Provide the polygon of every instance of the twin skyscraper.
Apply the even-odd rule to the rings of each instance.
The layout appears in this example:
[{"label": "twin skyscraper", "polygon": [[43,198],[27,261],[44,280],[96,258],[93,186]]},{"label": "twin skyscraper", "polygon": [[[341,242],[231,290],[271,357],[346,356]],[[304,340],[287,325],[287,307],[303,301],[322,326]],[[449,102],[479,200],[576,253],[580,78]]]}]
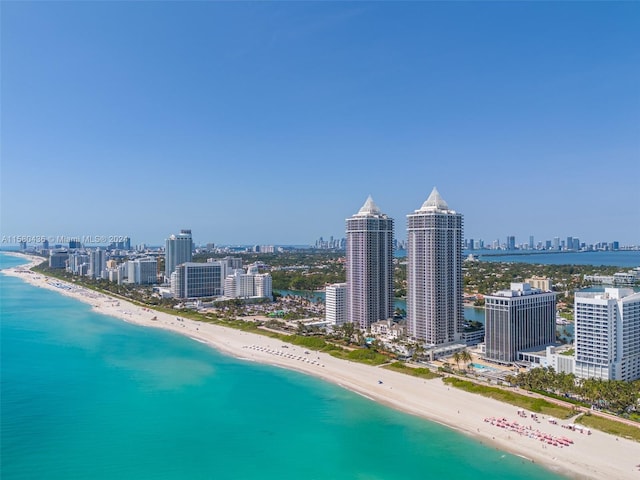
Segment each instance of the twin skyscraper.
[{"label": "twin skyscraper", "polygon": [[[428,198],[420,208],[407,216],[407,314],[408,336],[434,346],[459,341],[463,330],[464,315],[463,304],[462,254],[463,240],[463,216],[450,209],[435,187]],[[355,323],[361,330],[367,330],[372,323],[392,317],[394,309],[394,264],[393,249],[394,221],[380,210],[370,196],[358,212],[346,220],[347,245],[346,320]]]}]

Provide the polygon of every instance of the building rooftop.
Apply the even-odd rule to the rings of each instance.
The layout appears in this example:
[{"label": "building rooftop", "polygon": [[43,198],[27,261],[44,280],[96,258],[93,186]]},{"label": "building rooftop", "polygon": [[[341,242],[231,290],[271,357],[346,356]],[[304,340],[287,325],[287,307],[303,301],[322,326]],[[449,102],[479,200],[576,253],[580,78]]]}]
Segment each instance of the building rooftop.
[{"label": "building rooftop", "polygon": [[415,213],[430,212],[434,212],[439,211],[449,213],[455,213],[455,211],[449,209],[448,205],[439,193],[435,185],[432,191],[427,199],[423,204],[420,209],[415,211]]},{"label": "building rooftop", "polygon": [[[574,297],[581,298],[588,298],[602,300],[616,299],[617,300],[634,295],[634,290],[630,288],[605,288],[605,290],[597,292],[576,292]],[[640,293],[636,293],[635,295],[640,295]]]},{"label": "building rooftop", "polygon": [[378,206],[375,203],[370,194],[367,199],[363,205],[355,216],[361,217],[364,216],[379,216],[386,217],[386,215],[382,213]]},{"label": "building rooftop", "polygon": [[543,292],[542,290],[535,288],[531,288],[530,283],[511,283],[510,289],[507,289],[495,292],[494,294],[489,295],[485,295],[485,297],[517,297],[545,293],[552,293],[550,292]]}]

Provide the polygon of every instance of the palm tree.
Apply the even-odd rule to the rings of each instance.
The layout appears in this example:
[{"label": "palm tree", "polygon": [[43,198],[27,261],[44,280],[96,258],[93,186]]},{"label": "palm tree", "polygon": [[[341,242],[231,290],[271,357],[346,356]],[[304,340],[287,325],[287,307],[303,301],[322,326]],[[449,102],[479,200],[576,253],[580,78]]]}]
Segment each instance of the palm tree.
[{"label": "palm tree", "polygon": [[462,361],[466,364],[466,368],[468,368],[468,364],[471,363],[472,359],[471,355],[466,348],[460,352],[459,358]]},{"label": "palm tree", "polygon": [[459,365],[462,358],[461,352],[457,351],[453,354],[453,359],[456,363],[457,365],[459,371],[460,369]]},{"label": "palm tree", "polygon": [[421,358],[425,351],[423,345],[419,342],[418,342],[413,345],[414,351],[412,358],[414,361],[418,361]]}]

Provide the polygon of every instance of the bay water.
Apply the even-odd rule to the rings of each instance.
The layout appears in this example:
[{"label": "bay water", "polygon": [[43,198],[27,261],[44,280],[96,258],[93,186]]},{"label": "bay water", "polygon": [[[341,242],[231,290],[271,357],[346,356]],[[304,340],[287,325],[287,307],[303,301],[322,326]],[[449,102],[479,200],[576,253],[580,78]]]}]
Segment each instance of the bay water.
[{"label": "bay water", "polygon": [[[393,410],[332,384],[299,373],[231,358],[187,337],[133,325],[93,312],[90,306],[51,291],[31,286],[17,278],[0,275],[1,349],[0,471],[3,479],[308,479],[560,479],[557,475],[523,459],[492,448],[447,427]],[[22,263],[21,259],[0,254],[0,268]]]}]

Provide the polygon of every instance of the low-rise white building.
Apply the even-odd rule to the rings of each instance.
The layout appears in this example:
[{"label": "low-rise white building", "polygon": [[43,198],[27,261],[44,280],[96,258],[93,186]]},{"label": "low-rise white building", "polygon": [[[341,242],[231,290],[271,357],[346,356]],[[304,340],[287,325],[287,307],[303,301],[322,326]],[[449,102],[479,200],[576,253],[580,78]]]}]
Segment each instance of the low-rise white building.
[{"label": "low-rise white building", "polygon": [[403,338],[406,336],[406,326],[401,325],[389,319],[372,323],[370,329],[371,333],[376,336],[382,336],[387,340],[391,340]]},{"label": "low-rise white building", "polygon": [[518,358],[519,362],[526,362],[532,366],[552,368],[559,373],[575,374],[575,356],[572,354],[568,354],[570,346],[557,347],[553,346],[548,346],[543,350],[535,350],[518,352]]}]

